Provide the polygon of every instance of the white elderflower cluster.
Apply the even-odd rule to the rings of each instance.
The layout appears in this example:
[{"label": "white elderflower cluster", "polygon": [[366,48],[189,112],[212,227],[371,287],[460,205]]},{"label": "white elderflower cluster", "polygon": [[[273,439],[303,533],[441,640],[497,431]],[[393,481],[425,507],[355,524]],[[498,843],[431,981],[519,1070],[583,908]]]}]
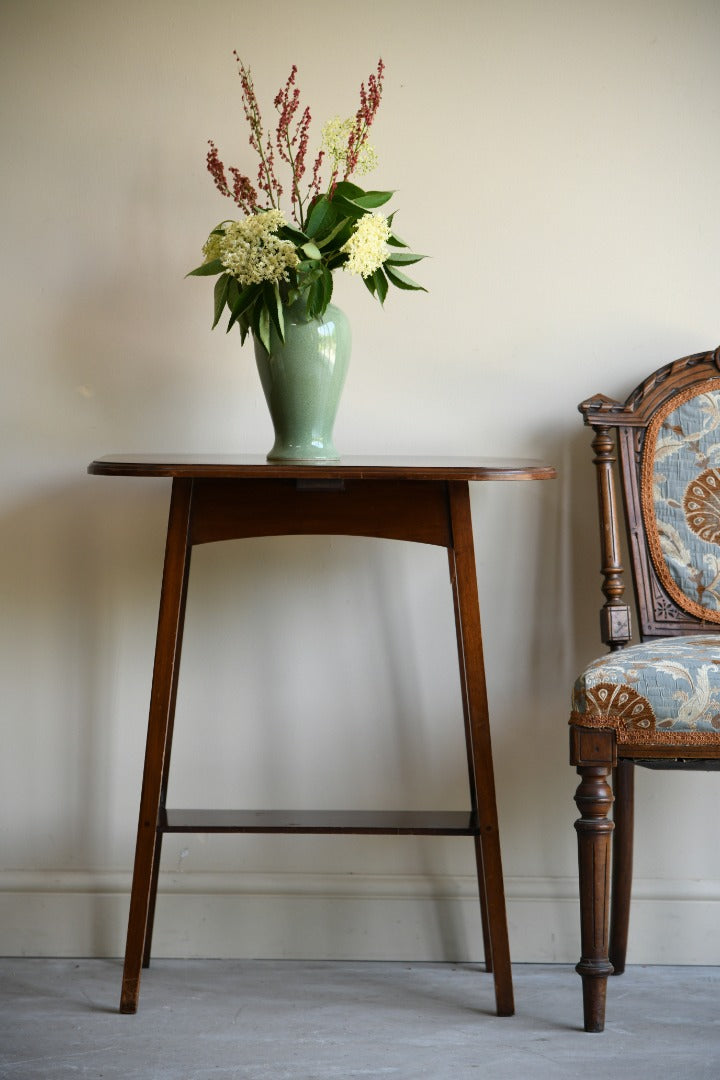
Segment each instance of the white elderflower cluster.
[{"label": "white elderflower cluster", "polygon": [[[337,115],[324,124],[322,130],[322,146],[331,158],[333,167],[339,173],[344,174],[347,170],[347,155],[349,138],[355,124],[355,117],[343,119]],[[353,174],[364,175],[375,169],[378,163],[378,156],[374,147],[367,142],[363,142],[352,170]]]},{"label": "white elderflower cluster", "polygon": [[359,219],[355,226],[353,233],[341,250],[349,256],[343,268],[349,272],[360,275],[364,278],[371,275],[382,266],[387,256],[386,243],[390,235],[390,229],[387,219],[380,213],[368,214]]},{"label": "white elderflower cluster", "polygon": [[222,244],[223,236],[218,230],[214,230],[209,237],[202,249],[205,256],[205,263],[211,262],[221,257],[222,253]]},{"label": "white elderflower cluster", "polygon": [[288,280],[288,269],[297,266],[299,259],[293,243],[277,236],[277,230],[287,223],[281,210],[271,209],[250,216],[239,222],[232,221],[222,224],[223,235],[211,234],[203,249],[207,261],[216,258],[220,259],[225,270],[238,280],[242,286],[267,282],[276,283],[282,280]]}]

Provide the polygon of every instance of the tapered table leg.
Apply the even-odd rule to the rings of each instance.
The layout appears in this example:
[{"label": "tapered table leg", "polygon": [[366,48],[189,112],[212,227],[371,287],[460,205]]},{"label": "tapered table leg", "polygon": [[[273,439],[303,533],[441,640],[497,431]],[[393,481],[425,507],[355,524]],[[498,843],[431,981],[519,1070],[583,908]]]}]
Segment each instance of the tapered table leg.
[{"label": "tapered table leg", "polygon": [[494,976],[497,1015],[514,1015],[514,1003],[496,799],[484,664],[468,483],[457,481],[448,484],[452,533],[451,566],[454,560],[454,588],[457,599],[459,656],[466,709],[466,730],[472,802],[477,808],[479,832],[476,842],[476,853],[479,887],[489,943],[489,963]]},{"label": "tapered table leg", "polygon": [[[470,730],[470,717],[468,705],[467,680],[462,628],[457,583],[457,576],[454,550],[448,550],[450,577],[453,594],[455,619],[464,725],[472,812],[476,817],[478,811],[476,793],[475,771]],[[482,865],[482,847],[476,843],[476,857],[478,868],[479,895],[486,971],[490,974],[493,970],[491,938],[490,939],[484,869]]]},{"label": "tapered table leg", "polygon": [[142,965],[153,889],[153,874],[159,811],[169,736],[172,725],[184,608],[187,586],[190,552],[189,531],[193,480],[175,478],[173,482],[160,604],[141,798],[120,1008],[121,1013],[135,1013],[137,1009]]},{"label": "tapered table leg", "polygon": [[[178,682],[185,617],[185,609],[192,547],[188,547],[185,560],[185,570],[182,588],[180,613],[179,613],[169,712],[168,717],[168,724],[162,773],[159,812],[165,809],[166,805],[168,788]],[[157,829],[152,870],[142,967],[148,969],[150,962],[162,848],[163,833]]]}]

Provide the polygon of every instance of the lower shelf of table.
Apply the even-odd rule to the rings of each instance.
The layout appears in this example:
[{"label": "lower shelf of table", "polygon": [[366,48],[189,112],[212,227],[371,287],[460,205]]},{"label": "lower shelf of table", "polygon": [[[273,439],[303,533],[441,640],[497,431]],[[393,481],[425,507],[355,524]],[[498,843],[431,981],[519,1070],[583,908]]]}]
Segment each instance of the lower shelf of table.
[{"label": "lower shelf of table", "polygon": [[309,811],[267,810],[259,811],[175,809],[160,811],[159,831],[164,833],[236,833],[359,834],[476,836],[480,832],[475,814],[470,811]]}]

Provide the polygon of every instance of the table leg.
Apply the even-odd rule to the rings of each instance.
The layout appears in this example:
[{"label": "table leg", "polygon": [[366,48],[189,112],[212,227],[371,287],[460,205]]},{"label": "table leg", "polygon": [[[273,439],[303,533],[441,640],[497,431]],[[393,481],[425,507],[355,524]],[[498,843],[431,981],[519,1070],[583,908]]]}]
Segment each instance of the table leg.
[{"label": "table leg", "polygon": [[158,624],[144,768],[120,1008],[120,1013],[135,1013],[137,1009],[142,964],[150,914],[153,883],[157,881],[156,852],[158,819],[163,783],[167,781],[167,764],[179,668],[180,648],[191,549],[189,534],[192,493],[192,480],[174,479],[172,490]]},{"label": "table leg", "polygon": [[450,553],[454,592],[456,596],[458,643],[463,699],[467,714],[466,730],[472,804],[477,810],[479,833],[476,839],[476,857],[480,893],[489,942],[488,961],[494,976],[497,1015],[513,1015],[514,1003],[491,744],[471,516],[468,485],[464,482],[450,482],[449,487],[450,509],[453,546]]},{"label": "table leg", "polygon": [[[185,568],[181,599],[181,604],[177,627],[177,634],[168,719],[168,726],[162,772],[159,808],[160,813],[166,808],[175,714],[183,634],[191,553],[192,548],[188,547],[185,562]],[[158,829],[156,835],[146,927],[142,967],[148,969],[150,962],[162,847],[163,833]]]},{"label": "table leg", "polygon": [[[151,874],[151,879],[148,902],[148,910],[145,929],[142,963],[143,970],[149,968],[151,955],[157,896],[162,849],[163,833],[157,829]],[[169,730],[168,735],[168,749],[172,736]],[[163,799],[161,794],[160,805],[163,806]]]},{"label": "table leg", "polygon": [[[470,786],[471,808],[474,816],[477,816],[478,809],[477,804],[475,775],[470,728],[465,660],[457,583],[457,575],[454,551],[450,547],[448,554],[450,577],[453,596],[456,632],[465,736]],[[476,845],[476,857],[479,861],[478,868],[479,893],[486,972],[492,973],[492,948],[490,940],[484,870],[482,866],[482,851],[480,846]]]}]

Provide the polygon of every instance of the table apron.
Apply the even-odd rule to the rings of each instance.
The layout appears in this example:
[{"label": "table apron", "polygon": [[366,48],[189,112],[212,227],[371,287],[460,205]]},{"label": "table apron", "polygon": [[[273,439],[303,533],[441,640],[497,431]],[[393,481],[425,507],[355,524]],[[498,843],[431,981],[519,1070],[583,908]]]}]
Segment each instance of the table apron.
[{"label": "table apron", "polygon": [[453,546],[449,498],[449,481],[377,479],[345,480],[334,483],[284,479],[176,479],[173,484],[191,484],[190,541],[193,545],[240,538],[298,534],[352,535],[412,541],[447,547]]}]

